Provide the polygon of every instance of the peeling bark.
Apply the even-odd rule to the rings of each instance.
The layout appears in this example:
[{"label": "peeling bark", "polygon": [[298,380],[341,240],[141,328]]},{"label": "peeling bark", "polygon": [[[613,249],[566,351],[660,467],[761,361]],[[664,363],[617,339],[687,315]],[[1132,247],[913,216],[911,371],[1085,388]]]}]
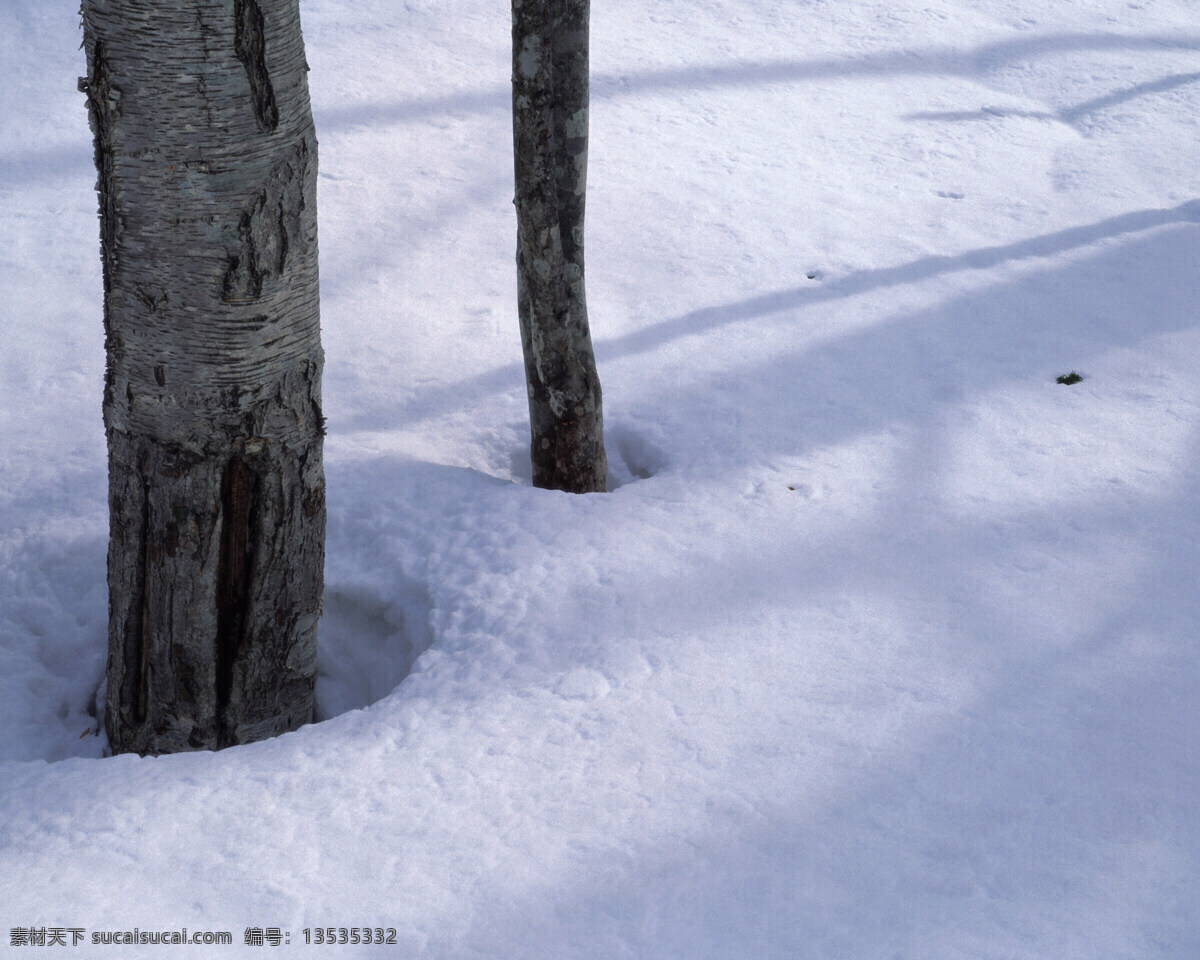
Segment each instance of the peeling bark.
[{"label": "peeling bark", "polygon": [[[97,171],[96,188],[99,200],[100,238],[104,300],[103,317],[106,352],[110,355],[120,347],[120,343],[113,340],[109,308],[109,297],[115,265],[119,219],[117,215],[112,133],[119,105],[119,93],[112,85],[107,55],[103,41],[97,40],[89,53],[89,77],[79,79],[79,90],[87,95],[89,122],[93,135],[94,147],[94,160]],[[106,368],[105,389],[106,404],[112,385]]]},{"label": "peeling bark", "polygon": [[296,0],[226,0],[149,5],[128,0],[83,0],[83,23],[89,75],[83,80],[95,142],[105,294],[106,370],[104,417],[109,453],[109,648],[106,728],[114,752],[160,753],[245,743],[295,728],[311,719],[325,526],[315,189],[317,158]]},{"label": "peeling bark", "polygon": [[307,143],[302,139],[271,171],[251,203],[242,213],[238,230],[240,243],[235,253],[230,256],[223,287],[223,297],[226,302],[247,302],[260,299],[265,283],[285,276],[289,247],[300,242],[305,204],[304,191],[308,162]]},{"label": "peeling bark", "polygon": [[530,409],[533,485],[579,493],[605,490],[607,467],[603,436],[601,392],[590,335],[584,285],[584,239],[589,101],[588,0],[513,0],[513,103],[515,200],[518,228],[518,306]]}]

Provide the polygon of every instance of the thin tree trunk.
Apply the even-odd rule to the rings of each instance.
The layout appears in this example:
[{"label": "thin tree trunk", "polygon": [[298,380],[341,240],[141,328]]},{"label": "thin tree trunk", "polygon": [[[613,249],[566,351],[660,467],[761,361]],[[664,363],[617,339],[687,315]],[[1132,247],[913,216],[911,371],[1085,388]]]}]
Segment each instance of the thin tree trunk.
[{"label": "thin tree trunk", "polygon": [[603,441],[601,392],[590,336],[584,286],[584,226],[588,133],[588,0],[513,0],[513,94],[515,201],[518,225],[517,267],[519,314],[529,399],[534,486],[582,493],[605,490],[607,465]]},{"label": "thin tree trunk", "polygon": [[107,732],[114,752],[160,753],[244,743],[293,729],[311,720],[323,567],[325,510],[315,195],[317,161],[297,0],[84,0],[82,14],[89,75],[80,84],[87,95],[98,172],[107,364],[103,407],[109,454],[110,513]]}]

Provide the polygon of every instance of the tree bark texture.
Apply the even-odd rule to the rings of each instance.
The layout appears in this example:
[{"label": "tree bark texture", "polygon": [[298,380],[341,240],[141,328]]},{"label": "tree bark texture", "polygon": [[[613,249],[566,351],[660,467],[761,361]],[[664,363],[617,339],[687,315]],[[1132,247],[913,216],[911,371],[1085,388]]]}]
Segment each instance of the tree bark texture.
[{"label": "tree bark texture", "polygon": [[588,0],[513,0],[513,102],[515,193],[518,228],[517,270],[519,315],[530,408],[533,485],[579,493],[605,490],[607,465],[603,441],[601,390],[590,337],[584,286],[584,232],[589,108]]},{"label": "tree bark texture", "polygon": [[323,472],[316,201],[317,154],[297,0],[84,0],[82,10],[88,76],[79,82],[87,97],[98,174],[107,362],[103,406],[109,456],[109,641],[106,725],[113,752],[157,753],[224,747],[289,731],[311,720],[324,555],[325,491]]}]

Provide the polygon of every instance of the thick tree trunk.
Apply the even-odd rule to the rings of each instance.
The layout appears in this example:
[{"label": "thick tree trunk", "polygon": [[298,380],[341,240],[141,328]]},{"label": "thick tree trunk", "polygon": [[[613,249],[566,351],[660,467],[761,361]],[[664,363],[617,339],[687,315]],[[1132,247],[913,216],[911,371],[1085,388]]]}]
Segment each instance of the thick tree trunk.
[{"label": "thick tree trunk", "polygon": [[82,11],[89,76],[80,82],[87,95],[98,171],[107,363],[103,410],[109,449],[110,511],[107,730],[114,752],[160,753],[244,743],[293,729],[311,720],[324,555],[324,500],[315,186],[317,161],[297,0],[84,0]]},{"label": "thick tree trunk", "polygon": [[601,393],[589,331],[584,286],[584,226],[588,133],[588,0],[513,0],[513,95],[515,198],[518,226],[518,302],[531,420],[533,479],[535,486],[583,493],[605,490],[607,464],[603,441]]}]

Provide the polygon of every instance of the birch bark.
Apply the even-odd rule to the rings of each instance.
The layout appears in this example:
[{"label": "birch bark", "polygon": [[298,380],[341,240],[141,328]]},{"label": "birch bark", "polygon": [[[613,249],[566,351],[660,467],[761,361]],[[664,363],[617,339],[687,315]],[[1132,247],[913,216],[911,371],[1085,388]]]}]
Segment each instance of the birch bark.
[{"label": "birch bark", "polygon": [[109,640],[106,726],[113,752],[161,753],[241,744],[293,729],[311,720],[324,553],[325,491],[323,472],[316,201],[317,146],[311,116],[297,0],[188,0],[154,4],[135,0],[82,0],[88,76],[79,82],[87,97],[98,175],[107,364],[103,408],[109,455]]},{"label": "birch bark", "polygon": [[603,441],[601,390],[590,337],[584,285],[584,233],[589,107],[588,0],[512,0],[513,40],[513,105],[515,196],[518,228],[518,308],[529,399],[533,485],[581,493],[605,490],[607,465]]}]

